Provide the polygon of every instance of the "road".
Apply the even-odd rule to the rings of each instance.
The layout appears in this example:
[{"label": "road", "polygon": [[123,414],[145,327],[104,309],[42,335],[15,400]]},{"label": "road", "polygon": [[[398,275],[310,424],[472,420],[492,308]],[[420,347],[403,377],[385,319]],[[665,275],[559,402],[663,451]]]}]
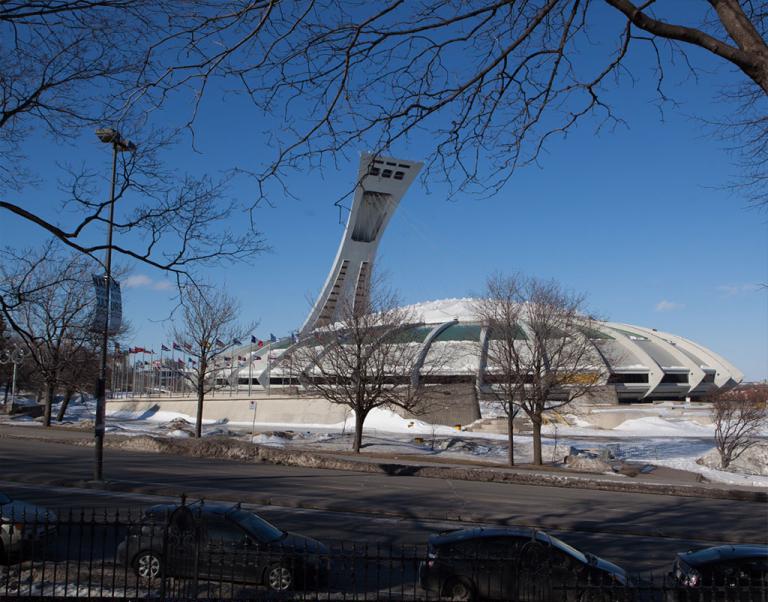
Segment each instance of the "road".
[{"label": "road", "polygon": [[[322,539],[352,539],[394,544],[423,542],[429,533],[469,522],[532,525],[558,534],[569,542],[638,570],[665,567],[676,551],[698,545],[726,542],[766,542],[768,518],[768,505],[762,503],[492,483],[444,480],[244,463],[107,449],[105,453],[105,475],[110,479],[142,484],[145,493],[176,492],[213,499],[249,501],[283,528],[304,532]],[[87,481],[92,473],[93,449],[37,440],[1,438],[0,459],[3,480]],[[157,497],[56,488],[56,497],[50,496],[53,488],[48,485],[19,490],[27,499],[58,507],[148,504]]]}]

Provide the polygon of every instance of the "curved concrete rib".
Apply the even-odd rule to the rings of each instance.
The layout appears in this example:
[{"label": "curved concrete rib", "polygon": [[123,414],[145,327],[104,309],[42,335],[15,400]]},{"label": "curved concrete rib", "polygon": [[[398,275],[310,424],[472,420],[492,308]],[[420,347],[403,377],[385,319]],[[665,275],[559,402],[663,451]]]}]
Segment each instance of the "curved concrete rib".
[{"label": "curved concrete rib", "polygon": [[450,326],[458,323],[457,319],[440,324],[432,329],[423,342],[420,350],[411,372],[411,382],[414,387],[418,386],[420,379],[420,373],[432,343],[437,336]]}]

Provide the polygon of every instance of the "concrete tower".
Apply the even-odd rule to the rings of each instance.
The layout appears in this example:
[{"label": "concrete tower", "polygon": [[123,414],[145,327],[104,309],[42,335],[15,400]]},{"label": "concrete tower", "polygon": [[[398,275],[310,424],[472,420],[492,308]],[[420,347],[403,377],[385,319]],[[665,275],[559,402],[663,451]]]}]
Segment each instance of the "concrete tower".
[{"label": "concrete tower", "polygon": [[338,319],[340,309],[349,301],[355,304],[367,301],[373,263],[383,232],[401,200],[422,167],[423,163],[372,155],[364,152],[360,161],[354,198],[346,227],[334,263],[322,291],[301,330],[302,334],[334,322]]}]

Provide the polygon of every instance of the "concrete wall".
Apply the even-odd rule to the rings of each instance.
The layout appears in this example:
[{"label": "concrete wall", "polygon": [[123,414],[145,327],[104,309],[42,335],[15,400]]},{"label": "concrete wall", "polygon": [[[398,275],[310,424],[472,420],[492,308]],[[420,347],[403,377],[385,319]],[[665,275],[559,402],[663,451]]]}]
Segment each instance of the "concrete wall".
[{"label": "concrete wall", "polygon": [[439,424],[452,426],[457,424],[466,425],[478,420],[481,416],[475,389],[474,383],[458,383],[456,384],[431,386],[427,398],[428,411],[418,415],[408,414],[407,418],[413,418],[433,424]]},{"label": "concrete wall", "polygon": [[[204,420],[227,421],[237,423],[251,423],[254,419],[254,410],[251,405],[251,401],[255,402],[255,422],[268,423],[334,424],[344,420],[346,408],[320,399],[273,396],[268,397],[260,395],[252,398],[214,398],[205,400],[203,416]],[[135,400],[110,400],[107,404],[107,414],[122,411],[153,413],[157,411],[177,412],[195,418],[197,403],[193,398],[147,398]]]}]

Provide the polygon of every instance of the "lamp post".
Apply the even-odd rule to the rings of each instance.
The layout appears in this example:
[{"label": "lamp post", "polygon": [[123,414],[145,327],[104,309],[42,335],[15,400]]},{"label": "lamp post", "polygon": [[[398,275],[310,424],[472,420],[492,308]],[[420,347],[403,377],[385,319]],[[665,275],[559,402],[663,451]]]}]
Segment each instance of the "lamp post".
[{"label": "lamp post", "polygon": [[119,132],[111,128],[101,128],[96,131],[97,138],[103,143],[112,145],[113,153],[111,187],[108,219],[107,242],[105,257],[105,280],[106,308],[102,336],[102,344],[99,373],[96,392],[97,401],[95,423],[95,456],[94,481],[101,481],[103,476],[103,447],[105,431],[106,381],[111,302],[110,297],[112,283],[111,270],[113,230],[117,160],[118,152],[134,152],[136,147],[133,143],[124,139]]},{"label": "lamp post", "polygon": [[[17,366],[24,361],[26,352],[23,348],[16,347],[11,351],[6,350],[0,353],[0,364],[12,363],[13,365],[11,400],[11,409],[15,403],[16,393],[16,382]],[[8,411],[7,402],[7,389],[5,395],[4,405],[6,412]]]}]

